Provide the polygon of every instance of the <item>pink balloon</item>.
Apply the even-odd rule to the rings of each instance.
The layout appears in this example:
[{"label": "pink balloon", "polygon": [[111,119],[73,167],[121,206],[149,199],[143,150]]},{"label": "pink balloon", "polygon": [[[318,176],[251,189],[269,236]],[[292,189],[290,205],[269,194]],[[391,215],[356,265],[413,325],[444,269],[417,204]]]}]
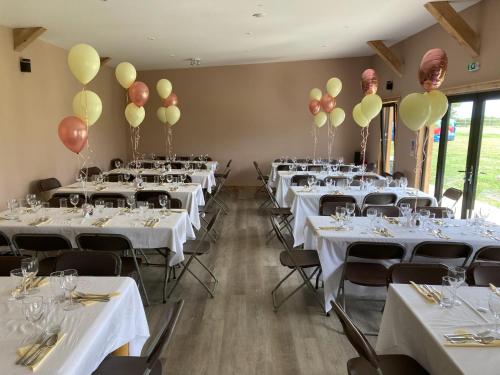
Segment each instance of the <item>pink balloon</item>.
[{"label": "pink balloon", "polygon": [[178,99],[175,93],[171,93],[164,101],[163,105],[165,106],[163,107],[176,106],[178,105]]},{"label": "pink balloon", "polygon": [[68,149],[77,154],[80,153],[87,143],[88,135],[88,131],[87,127],[81,119],[77,117],[73,116],[68,116],[63,119],[60,123],[58,129],[58,135],[62,142]]},{"label": "pink balloon", "polygon": [[143,105],[147,102],[149,95],[149,90],[146,84],[142,82],[138,81],[136,81],[129,87],[128,91],[128,95],[131,102],[140,107],[145,106]]}]

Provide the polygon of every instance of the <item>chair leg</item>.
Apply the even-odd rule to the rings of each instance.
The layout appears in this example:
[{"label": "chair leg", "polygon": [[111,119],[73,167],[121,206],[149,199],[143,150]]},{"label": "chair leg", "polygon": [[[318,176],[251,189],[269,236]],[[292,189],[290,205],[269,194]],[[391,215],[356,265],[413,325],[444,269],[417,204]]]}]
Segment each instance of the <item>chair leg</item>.
[{"label": "chair leg", "polygon": [[187,271],[188,272],[204,287],[209,294],[211,298],[214,298],[214,295],[215,289],[218,283],[218,281],[214,276],[215,283],[214,287],[211,289],[195,274],[188,268]]},{"label": "chair leg", "polygon": [[163,286],[163,303],[166,303],[167,298],[166,294],[167,288],[167,284],[169,279],[170,269],[168,262],[168,258],[166,258],[165,261],[164,283]]},{"label": "chair leg", "polygon": [[137,250],[142,257],[144,257],[145,261],[148,266],[152,264],[149,261],[149,260],[143,250],[144,249],[137,249]]},{"label": "chair leg", "polygon": [[320,268],[320,270],[316,277],[315,287],[316,291],[318,289],[319,279],[319,278],[322,274],[322,270]]},{"label": "chair leg", "polygon": [[147,306],[151,305],[150,304],[148,296],[143,280],[142,276],[140,271],[138,261],[137,263],[136,253],[134,249],[132,249],[132,255],[137,273],[138,273],[139,282],[142,290],[143,290],[145,301],[146,302],[145,305]]},{"label": "chair leg", "polygon": [[[187,269],[187,268],[192,261],[193,260],[193,256],[191,256],[185,264],[182,261],[183,266],[184,266],[181,272],[177,278],[173,286],[170,290],[167,296],[167,299],[170,298],[170,297],[182,278],[185,273]],[[174,278],[175,276],[175,267],[174,269]]]}]

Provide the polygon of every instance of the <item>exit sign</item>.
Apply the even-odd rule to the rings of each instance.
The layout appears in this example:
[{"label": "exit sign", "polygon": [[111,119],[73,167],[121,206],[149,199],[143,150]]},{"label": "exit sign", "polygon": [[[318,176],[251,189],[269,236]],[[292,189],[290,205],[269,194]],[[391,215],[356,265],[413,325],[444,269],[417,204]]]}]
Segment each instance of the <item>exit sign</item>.
[{"label": "exit sign", "polygon": [[470,72],[478,71],[480,68],[480,63],[478,62],[472,62],[467,65],[467,70]]}]

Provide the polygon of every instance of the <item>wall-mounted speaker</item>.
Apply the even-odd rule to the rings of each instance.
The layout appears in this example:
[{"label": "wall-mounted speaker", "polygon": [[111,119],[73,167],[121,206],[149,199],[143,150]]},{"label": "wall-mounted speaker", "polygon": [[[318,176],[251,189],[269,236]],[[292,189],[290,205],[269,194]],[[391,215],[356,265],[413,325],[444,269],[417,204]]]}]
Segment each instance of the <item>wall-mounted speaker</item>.
[{"label": "wall-mounted speaker", "polygon": [[393,81],[386,81],[386,88],[387,90],[392,91],[393,89]]},{"label": "wall-mounted speaker", "polygon": [[30,59],[22,58],[20,60],[20,71],[23,72],[31,72],[31,61]]}]

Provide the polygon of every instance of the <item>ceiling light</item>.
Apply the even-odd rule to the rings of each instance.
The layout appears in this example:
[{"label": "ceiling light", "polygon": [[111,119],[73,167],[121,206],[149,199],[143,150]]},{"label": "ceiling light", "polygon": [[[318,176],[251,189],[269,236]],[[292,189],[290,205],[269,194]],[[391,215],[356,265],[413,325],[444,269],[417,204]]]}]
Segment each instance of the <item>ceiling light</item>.
[{"label": "ceiling light", "polygon": [[252,32],[246,32],[245,35],[250,36],[252,35]]},{"label": "ceiling light", "polygon": [[266,16],[266,13],[260,12],[256,12],[258,13],[254,13],[253,12],[252,17],[258,18],[262,18]]}]

